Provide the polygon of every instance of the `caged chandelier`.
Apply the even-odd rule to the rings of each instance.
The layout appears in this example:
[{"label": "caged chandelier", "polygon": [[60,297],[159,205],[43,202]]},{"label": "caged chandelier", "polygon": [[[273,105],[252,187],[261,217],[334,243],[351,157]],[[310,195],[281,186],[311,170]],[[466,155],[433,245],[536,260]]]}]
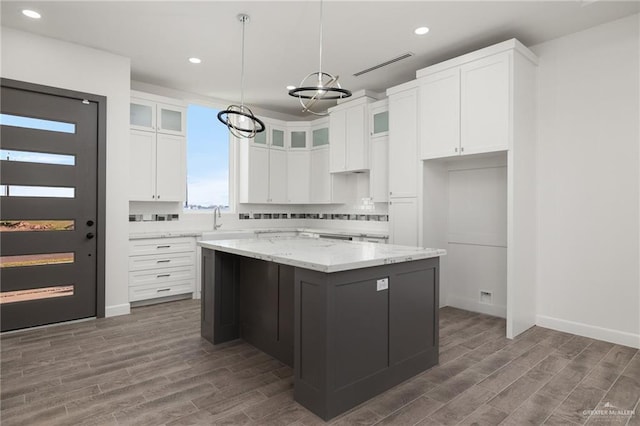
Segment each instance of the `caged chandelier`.
[{"label": "caged chandelier", "polygon": [[249,16],[245,14],[239,14],[237,17],[242,24],[242,51],[241,74],[241,100],[240,105],[229,105],[226,110],[220,111],[217,115],[219,121],[226,125],[231,133],[238,138],[254,138],[256,134],[264,131],[265,127],[264,123],[254,115],[250,108],[244,105],[244,62],[245,28],[245,24],[249,22]]},{"label": "caged chandelier", "polygon": [[322,71],[322,55],[323,33],[323,2],[320,0],[320,25],[319,48],[319,71],[310,74],[305,77],[297,88],[292,89],[288,92],[290,96],[298,98],[303,108],[301,112],[308,112],[312,114],[321,116],[328,115],[328,112],[320,112],[313,109],[319,101],[327,101],[347,98],[352,95],[351,91],[342,88],[338,81],[339,77]]}]

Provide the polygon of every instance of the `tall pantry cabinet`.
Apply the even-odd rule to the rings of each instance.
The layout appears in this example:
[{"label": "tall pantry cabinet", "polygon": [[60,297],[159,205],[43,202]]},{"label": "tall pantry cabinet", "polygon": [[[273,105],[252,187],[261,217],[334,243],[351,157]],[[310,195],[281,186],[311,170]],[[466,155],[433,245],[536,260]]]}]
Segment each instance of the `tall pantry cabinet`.
[{"label": "tall pantry cabinet", "polygon": [[[434,244],[448,248],[448,255],[443,267],[441,283],[448,305],[505,317],[507,321],[507,337],[514,337],[535,324],[536,198],[535,194],[536,158],[536,75],[537,57],[521,43],[514,39],[417,71],[420,96],[420,158],[424,160],[422,171],[423,244],[427,246]],[[437,95],[439,102],[434,104]]]},{"label": "tall pantry cabinet", "polygon": [[413,246],[419,246],[419,205],[418,172],[420,164],[417,153],[418,141],[418,87],[413,81],[387,90],[389,105],[389,161],[388,165],[389,183],[389,243]]}]

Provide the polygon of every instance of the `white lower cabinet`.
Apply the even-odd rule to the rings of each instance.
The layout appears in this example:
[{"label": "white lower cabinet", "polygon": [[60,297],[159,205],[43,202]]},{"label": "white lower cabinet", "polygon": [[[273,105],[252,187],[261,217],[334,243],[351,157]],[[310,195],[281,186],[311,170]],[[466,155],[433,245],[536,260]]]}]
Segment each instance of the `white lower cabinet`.
[{"label": "white lower cabinet", "polygon": [[390,198],[389,203],[389,243],[394,244],[412,246],[418,246],[418,206],[416,197],[399,197],[397,198]]},{"label": "white lower cabinet", "polygon": [[195,293],[196,273],[196,250],[195,237],[180,237],[174,238],[140,239],[129,241],[129,301],[134,302],[191,293]]}]

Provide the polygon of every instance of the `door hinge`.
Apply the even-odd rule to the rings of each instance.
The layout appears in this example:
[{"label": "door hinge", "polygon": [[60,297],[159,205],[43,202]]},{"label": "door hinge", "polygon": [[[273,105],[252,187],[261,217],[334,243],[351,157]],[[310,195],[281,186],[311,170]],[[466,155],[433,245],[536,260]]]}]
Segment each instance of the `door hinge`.
[{"label": "door hinge", "polygon": [[90,101],[85,99],[81,101],[83,102],[82,103],[86,105],[89,105],[90,103]]}]

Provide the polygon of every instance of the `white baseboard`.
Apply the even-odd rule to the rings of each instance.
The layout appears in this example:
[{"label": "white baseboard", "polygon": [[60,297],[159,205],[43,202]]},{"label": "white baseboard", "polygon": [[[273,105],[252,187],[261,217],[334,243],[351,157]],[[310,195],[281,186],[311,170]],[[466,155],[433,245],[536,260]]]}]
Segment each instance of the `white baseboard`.
[{"label": "white baseboard", "polygon": [[130,306],[129,302],[124,304],[108,306],[105,307],[105,317],[110,317],[122,315],[126,315],[130,314]]},{"label": "white baseboard", "polygon": [[640,349],[640,335],[581,323],[541,315],[537,315],[536,320],[536,325],[547,328],[604,341]]},{"label": "white baseboard", "polygon": [[484,304],[477,301],[459,297],[450,295],[447,295],[447,305],[453,307],[461,309],[485,314],[502,318],[506,318],[506,307],[504,306]]}]

